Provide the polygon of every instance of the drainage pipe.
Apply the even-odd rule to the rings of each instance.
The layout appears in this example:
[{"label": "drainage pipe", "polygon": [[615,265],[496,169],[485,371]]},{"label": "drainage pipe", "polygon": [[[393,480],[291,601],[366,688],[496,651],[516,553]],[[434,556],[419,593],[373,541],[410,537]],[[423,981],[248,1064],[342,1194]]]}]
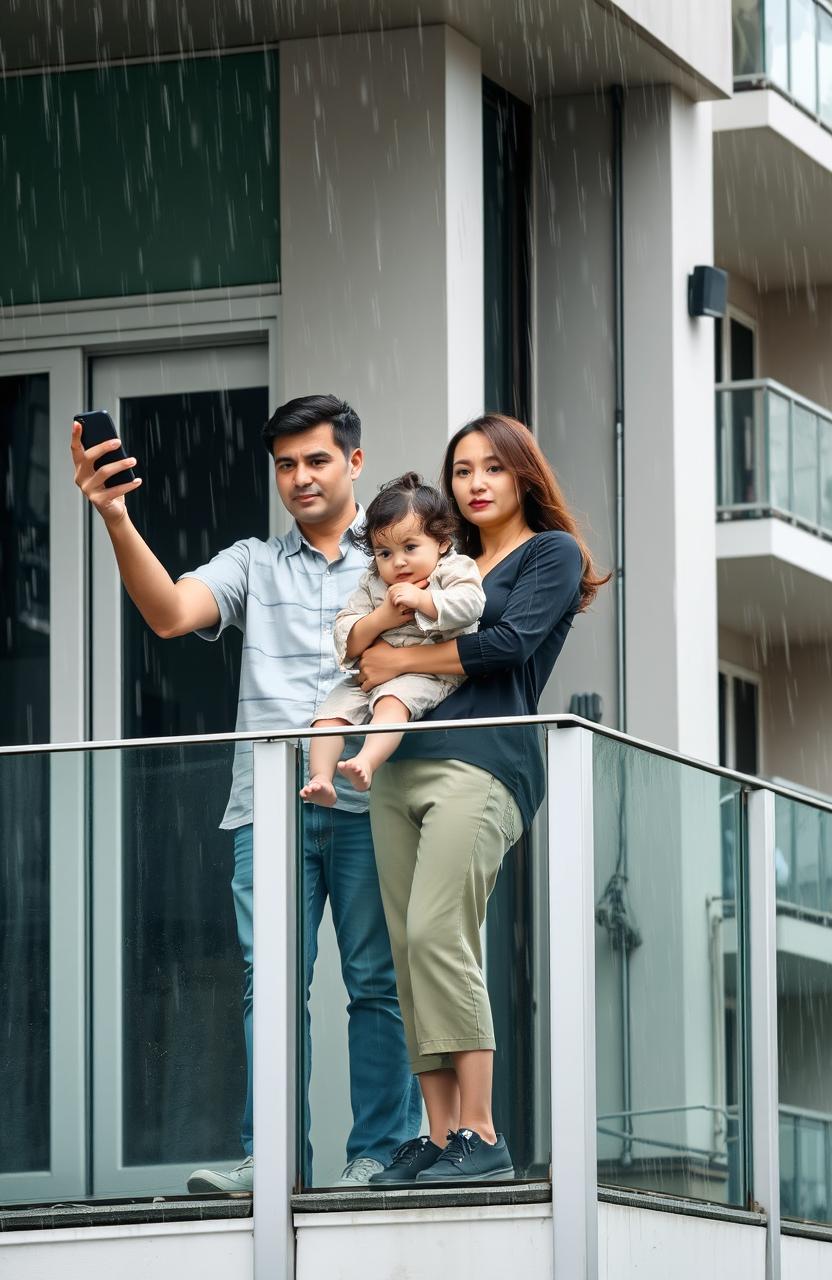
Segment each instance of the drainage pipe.
[{"label": "drainage pipe", "polygon": [[616,503],[615,564],[616,614],[617,724],[619,731],[627,732],[626,696],[625,602],[624,587],[625,534],[624,519],[624,321],[623,298],[623,192],[622,169],[623,139],[623,89],[617,84],[611,90],[613,131],[612,148],[613,250],[614,312],[613,320],[614,366],[615,489]]}]

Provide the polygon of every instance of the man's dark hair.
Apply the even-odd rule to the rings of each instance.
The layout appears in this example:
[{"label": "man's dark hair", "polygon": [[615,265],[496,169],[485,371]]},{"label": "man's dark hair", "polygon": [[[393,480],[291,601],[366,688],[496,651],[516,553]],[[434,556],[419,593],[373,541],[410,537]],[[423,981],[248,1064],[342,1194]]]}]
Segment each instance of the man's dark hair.
[{"label": "man's dark hair", "polygon": [[356,412],[347,402],[332,395],[309,395],[293,399],[278,408],[262,429],[261,436],[269,453],[273,454],[273,441],[301,433],[323,424],[331,424],[335,441],[347,457],[360,446],[361,432],[361,422]]},{"label": "man's dark hair", "polygon": [[355,540],[364,552],[372,557],[374,552],[373,537],[397,524],[411,513],[418,519],[425,534],[440,543],[447,542],[453,544],[458,530],[458,520],[452,512],[448,501],[440,491],[424,483],[418,473],[410,472],[385,484],[367,507],[364,527]]}]

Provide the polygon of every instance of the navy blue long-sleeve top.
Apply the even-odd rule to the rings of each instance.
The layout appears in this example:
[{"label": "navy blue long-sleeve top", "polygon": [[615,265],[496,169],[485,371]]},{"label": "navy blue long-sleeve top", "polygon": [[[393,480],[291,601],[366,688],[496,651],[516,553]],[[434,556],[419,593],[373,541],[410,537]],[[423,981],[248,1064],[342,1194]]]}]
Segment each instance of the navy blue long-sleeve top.
[{"label": "navy blue long-sleeve top", "polygon": [[[582,558],[576,539],[563,531],[547,531],[534,536],[506,556],[482,578],[486,601],[478,632],[457,637],[459,658],[468,679],[424,717],[425,721],[536,714],[540,697],[565,640],[579,605]],[[515,797],[527,830],[545,794],[545,773],[537,726],[503,726],[406,734],[393,759],[457,759],[481,768],[501,780]]]}]

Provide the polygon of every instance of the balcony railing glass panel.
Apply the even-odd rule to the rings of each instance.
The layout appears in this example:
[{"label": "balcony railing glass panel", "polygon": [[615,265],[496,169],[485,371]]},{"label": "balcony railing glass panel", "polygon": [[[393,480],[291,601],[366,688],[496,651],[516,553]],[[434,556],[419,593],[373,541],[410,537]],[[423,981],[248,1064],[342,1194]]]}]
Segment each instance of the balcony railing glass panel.
[{"label": "balcony railing glass panel", "polygon": [[763,403],[766,429],[760,440],[759,450],[756,454],[762,473],[759,499],[774,508],[786,511],[791,510],[792,496],[790,453],[790,401],[772,391],[766,392],[761,390],[757,395],[757,401]]},{"label": "balcony railing glass panel", "polygon": [[796,100],[810,112],[819,111],[817,95],[817,40],[816,17],[818,10],[815,0],[791,0],[790,27],[790,80],[792,92]]},{"label": "balcony railing glass panel", "polygon": [[819,112],[823,123],[832,129],[832,12],[821,7],[818,11],[818,62]]},{"label": "balcony railing glass panel", "polygon": [[42,755],[25,755],[6,758],[0,771],[0,934],[3,960],[0,981],[3,1049],[0,1053],[0,1189],[5,1185],[12,1196],[18,1194],[30,1175],[39,1183],[38,1173],[50,1169],[50,1129],[58,1120],[53,1114],[50,1081],[51,1051],[50,1022],[53,1010],[51,983],[53,972],[50,951],[50,914],[55,885],[50,881],[50,778],[49,757]]},{"label": "balcony railing glass panel", "polygon": [[[351,1158],[365,1154],[390,1157],[389,1130],[395,1125],[397,1143],[429,1131],[418,1086],[412,1087],[405,1054],[405,1073],[390,1060],[397,1014],[389,972],[380,972],[378,946],[373,952],[363,920],[378,892],[366,814],[344,813],[303,803],[298,811],[300,927],[299,972],[309,974],[315,957],[309,1004],[309,1042],[304,1022],[302,981],[299,985],[299,1036],[300,1183],[305,1188],[332,1188]],[[547,842],[544,801],[531,832],[518,832],[496,875],[479,944],[491,1009],[495,1038],[493,1106],[496,1131],[505,1135],[517,1180],[548,1178],[551,1146],[550,1119]],[[443,829],[442,807],[425,805],[424,832],[433,831],[434,853]],[[466,782],[453,758],[441,764],[463,789]],[[403,796],[402,823],[418,836],[412,813]],[[421,894],[431,896],[431,876],[421,871]],[[457,934],[458,960],[462,965],[467,944]],[[545,758],[545,736],[538,726],[539,750]],[[327,876],[335,887],[324,907]],[[391,828],[390,839],[399,846],[401,830]],[[484,878],[478,892],[485,895],[491,886]],[[437,896],[435,912],[447,905]],[[447,858],[458,852],[450,842]],[[447,951],[436,964],[448,963]]]},{"label": "balcony railing glass panel", "polygon": [[721,517],[780,515],[826,536],[832,536],[832,415],[769,380],[718,385],[717,392],[717,441],[718,511]]},{"label": "balcony railing glass panel", "polygon": [[832,1222],[832,1077],[828,1066],[832,1052],[832,811],[777,795],[775,804],[777,911],[778,1042],[781,1149],[781,1207],[783,1215]]},{"label": "balcony railing glass panel", "polygon": [[233,746],[200,744],[0,755],[0,896],[2,923],[3,1050],[0,1069],[0,1203],[183,1194],[188,1174],[197,1166],[235,1165],[240,1159],[240,1122],[245,1090],[241,963],[231,887],[234,833],[218,830],[227,796]]},{"label": "balcony railing glass panel", "polygon": [[743,1018],[743,993],[737,965],[745,918],[742,895],[744,854],[740,788],[733,782],[600,736],[594,746],[596,949],[596,1025],[599,1181],[739,1205],[745,1202],[743,1059],[740,1029]]}]

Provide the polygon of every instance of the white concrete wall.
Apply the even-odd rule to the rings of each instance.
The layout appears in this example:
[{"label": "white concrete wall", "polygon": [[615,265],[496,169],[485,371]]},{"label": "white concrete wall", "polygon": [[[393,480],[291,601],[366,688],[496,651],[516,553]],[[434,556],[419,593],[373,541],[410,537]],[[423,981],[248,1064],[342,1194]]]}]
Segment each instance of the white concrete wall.
[{"label": "white concrete wall", "polygon": [[[541,446],[552,463],[600,567],[608,571],[614,563],[615,509],[615,437],[614,420],[612,202],[610,171],[612,126],[608,99],[580,96],[540,102],[535,113],[534,160],[534,317],[535,425]],[[602,587],[591,609],[576,620],[574,633],[565,646],[541,702],[541,710],[566,711],[572,692],[599,692],[604,702],[603,722],[618,727],[614,585]]]},{"label": "white concrete wall", "polygon": [[[389,1215],[370,1213],[298,1216],[297,1277],[301,1280],[395,1277],[399,1280],[434,1280],[438,1274],[453,1274],[461,1280],[495,1280],[510,1275],[529,1280],[552,1280],[551,1207],[545,1205],[471,1210],[396,1211],[394,1223]],[[713,1280],[764,1280],[765,1233],[761,1228],[599,1204],[599,1280],[665,1280],[671,1271],[675,1280],[699,1280],[706,1274]]]},{"label": "white concrete wall", "polygon": [[[454,1210],[302,1216],[298,1216],[297,1280],[362,1280],[396,1276],[398,1280],[433,1280],[450,1271],[462,1280],[495,1280],[511,1274],[529,1280],[552,1280],[550,1206],[525,1206],[514,1210],[486,1209],[460,1216]],[[199,1274],[201,1280],[252,1280],[252,1220],[232,1222],[0,1233],[0,1274],[18,1280],[41,1280],[58,1275],[63,1280],[102,1280],[115,1274],[122,1280],[179,1280],[183,1273]],[[599,1205],[599,1280],[665,1280],[670,1273],[678,1280],[765,1280],[765,1231],[759,1227],[603,1203]],[[826,1280],[832,1266],[832,1243],[784,1236],[781,1242],[783,1280]]]},{"label": "white concrete wall", "polygon": [[712,262],[712,141],[709,105],[691,105],[675,89],[632,91],[626,99],[624,159],[624,236],[627,687],[628,731],[701,758],[714,759],[718,751],[716,691],[717,653],[713,363],[714,339],[712,322],[687,315],[687,277],[694,264]]},{"label": "white concrete wall", "polygon": [[7,1280],[46,1280],[53,1277],[63,1280],[108,1280],[114,1276],[126,1280],[181,1280],[182,1275],[198,1276],[200,1280],[251,1280],[253,1269],[252,1222],[248,1219],[229,1222],[204,1222],[81,1228],[0,1233],[0,1274]]},{"label": "white concrete wall", "polygon": [[429,28],[285,42],[281,46],[281,192],[283,389],[287,397],[315,390],[332,390],[351,400],[363,418],[368,463],[359,491],[367,501],[381,482],[412,467],[435,478],[449,432],[482,409],[484,373],[481,63],[479,50],[448,27]]},{"label": "white concrete wall", "polygon": [[695,5],[688,0],[606,0],[645,30],[651,41],[664,46],[673,55],[695,69],[726,94],[731,94],[733,85],[731,18],[731,0],[698,0]]}]

